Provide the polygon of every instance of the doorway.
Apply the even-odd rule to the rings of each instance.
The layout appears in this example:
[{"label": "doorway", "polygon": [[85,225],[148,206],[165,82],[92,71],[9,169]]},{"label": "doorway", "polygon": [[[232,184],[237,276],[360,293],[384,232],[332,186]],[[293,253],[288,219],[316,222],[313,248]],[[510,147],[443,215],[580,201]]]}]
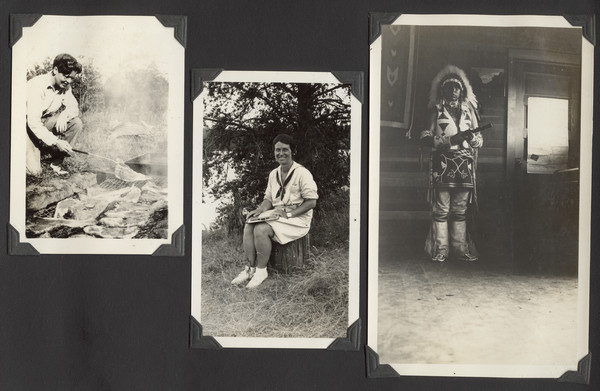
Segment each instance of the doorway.
[{"label": "doorway", "polygon": [[512,223],[513,259],[516,266],[523,270],[539,273],[554,272],[573,274],[577,272],[577,249],[578,239],[580,128],[580,65],[578,56],[556,55],[546,52],[515,50],[509,52],[507,139],[506,176],[512,187]]}]

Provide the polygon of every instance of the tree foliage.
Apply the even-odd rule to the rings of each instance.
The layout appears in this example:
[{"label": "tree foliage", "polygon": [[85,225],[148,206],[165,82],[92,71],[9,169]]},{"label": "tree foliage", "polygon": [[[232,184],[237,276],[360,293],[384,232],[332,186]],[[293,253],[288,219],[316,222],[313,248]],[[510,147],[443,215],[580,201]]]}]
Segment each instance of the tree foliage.
[{"label": "tree foliage", "polygon": [[333,197],[339,197],[341,190],[349,185],[350,121],[350,86],[340,84],[284,83],[232,83],[212,82],[206,84],[208,91],[205,99],[203,169],[205,189],[216,199],[230,201],[220,210],[222,222],[231,230],[242,227],[241,208],[253,209],[262,201],[269,172],[277,166],[274,156],[272,141],[277,134],[287,133],[293,136],[297,144],[297,151],[293,159],[311,171],[319,189],[319,205]]}]

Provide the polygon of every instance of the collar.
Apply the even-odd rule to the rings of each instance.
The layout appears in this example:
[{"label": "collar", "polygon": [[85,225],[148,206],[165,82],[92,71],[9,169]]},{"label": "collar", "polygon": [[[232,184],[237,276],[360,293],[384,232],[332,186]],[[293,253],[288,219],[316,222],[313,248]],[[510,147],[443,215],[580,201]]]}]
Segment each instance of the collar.
[{"label": "collar", "polygon": [[[293,170],[298,167],[301,167],[301,165],[294,161],[292,161],[292,164],[289,171],[288,170],[288,174]],[[282,177],[282,167],[280,166],[276,169],[278,169],[280,173],[280,177]]]},{"label": "collar", "polygon": [[52,72],[48,72],[45,76],[45,83],[46,89],[50,89],[58,94],[64,94],[70,87],[71,86],[66,87],[68,88],[64,90],[57,89],[54,87],[53,78]]}]

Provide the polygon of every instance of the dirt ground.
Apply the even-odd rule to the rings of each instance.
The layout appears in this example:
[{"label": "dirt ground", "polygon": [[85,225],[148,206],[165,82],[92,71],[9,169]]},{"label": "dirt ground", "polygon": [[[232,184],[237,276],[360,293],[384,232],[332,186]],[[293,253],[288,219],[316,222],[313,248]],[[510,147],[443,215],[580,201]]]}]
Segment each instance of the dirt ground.
[{"label": "dirt ground", "polygon": [[577,277],[574,273],[525,272],[514,268],[515,263],[484,256],[474,263],[449,260],[444,263],[435,263],[418,254],[402,255],[402,251],[384,235],[379,259],[378,340],[377,352],[381,363],[408,364],[512,364],[516,365],[535,364],[569,364],[576,360]]}]

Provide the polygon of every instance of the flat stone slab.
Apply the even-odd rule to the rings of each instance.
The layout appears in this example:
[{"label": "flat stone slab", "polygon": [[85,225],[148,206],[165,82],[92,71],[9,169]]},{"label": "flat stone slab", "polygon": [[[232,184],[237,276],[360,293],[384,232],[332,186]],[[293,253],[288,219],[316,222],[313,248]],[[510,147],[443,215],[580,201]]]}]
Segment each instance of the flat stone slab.
[{"label": "flat stone slab", "polygon": [[[44,206],[39,210],[31,210],[27,222],[27,237],[62,238],[79,237],[116,238],[128,239],[135,238],[166,238],[168,234],[168,214],[166,182],[160,179],[156,181],[125,182],[113,177],[97,184],[95,180],[86,188],[70,194],[67,198],[56,196],[59,189],[65,194],[75,186],[85,186],[86,180],[79,180],[72,184],[67,183],[64,179],[58,180],[54,178],[45,185],[32,186],[32,194],[37,195],[39,200],[36,206]],[[84,179],[83,176],[75,179]],[[62,199],[56,202],[57,197]]]},{"label": "flat stone slab", "polygon": [[72,196],[77,193],[82,192],[90,186],[96,185],[97,181],[95,173],[87,172],[82,173],[74,173],[65,178],[59,177],[52,177],[37,183],[27,185],[26,190],[26,209],[34,212],[45,208],[52,204]]}]

